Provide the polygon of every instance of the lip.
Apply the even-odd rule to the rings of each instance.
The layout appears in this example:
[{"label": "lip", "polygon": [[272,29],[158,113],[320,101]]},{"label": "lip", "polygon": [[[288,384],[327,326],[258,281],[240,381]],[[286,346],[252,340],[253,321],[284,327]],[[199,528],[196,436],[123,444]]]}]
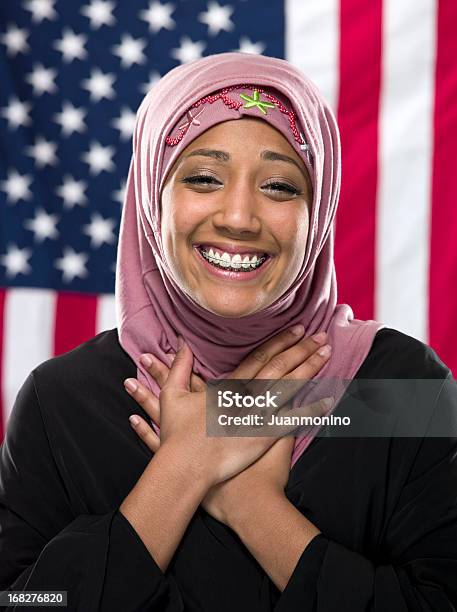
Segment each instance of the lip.
[{"label": "lip", "polygon": [[[192,246],[196,257],[203,267],[212,275],[227,280],[231,280],[248,281],[252,279],[256,279],[264,273],[270,265],[274,258],[270,255],[268,260],[263,265],[256,269],[248,272],[242,272],[228,271],[223,268],[217,268],[207,261],[200,252],[196,245]],[[205,245],[209,243],[201,243]]]},{"label": "lip", "polygon": [[193,246],[196,247],[206,246],[215,248],[220,251],[224,251],[228,253],[236,254],[249,253],[254,253],[262,255],[265,253],[271,257],[275,256],[270,252],[266,250],[256,247],[242,246],[235,243],[208,242],[202,242],[200,243],[194,243]]}]

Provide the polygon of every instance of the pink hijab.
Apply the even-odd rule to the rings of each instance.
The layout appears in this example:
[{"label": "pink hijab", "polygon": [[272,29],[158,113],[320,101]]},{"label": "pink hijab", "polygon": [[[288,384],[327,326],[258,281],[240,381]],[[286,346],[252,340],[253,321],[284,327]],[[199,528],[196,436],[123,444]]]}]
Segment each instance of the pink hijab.
[{"label": "pink hijab", "polygon": [[[172,358],[166,353],[177,351],[177,335],[181,333],[194,355],[194,372],[205,380],[225,378],[252,351],[271,337],[295,324],[303,323],[306,336],[326,330],[333,354],[314,379],[351,380],[368,354],[377,331],[385,325],[373,320],[355,320],[351,306],[337,303],[337,286],[333,256],[334,244],[334,222],[340,190],[340,144],[338,128],[333,113],[314,84],[292,64],[282,59],[234,52],[208,56],[175,68],[165,75],[147,94],[138,110],[133,141],[133,153],[128,176],[119,237],[115,296],[119,343],[137,365],[137,378],[158,397],[160,388],[139,362],[141,353],[150,352],[169,366]],[[165,166],[170,167],[170,149],[165,140],[175,129],[178,121],[193,103],[214,92],[241,83],[252,83],[274,89],[291,102],[299,125],[311,153],[313,194],[308,241],[301,270],[282,297],[262,311],[236,319],[219,316],[203,308],[176,283],[163,252],[160,228],[160,196],[165,176]],[[296,438],[291,463],[291,468],[308,446],[319,430],[318,426]],[[343,394],[345,386],[335,384],[332,394],[335,406]],[[306,394],[300,397],[300,403],[306,400]]]}]

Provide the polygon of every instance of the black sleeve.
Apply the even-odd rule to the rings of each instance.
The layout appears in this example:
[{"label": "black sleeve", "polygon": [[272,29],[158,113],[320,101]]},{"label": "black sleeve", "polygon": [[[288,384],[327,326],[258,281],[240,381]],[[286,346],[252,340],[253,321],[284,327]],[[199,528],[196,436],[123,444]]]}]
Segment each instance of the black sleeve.
[{"label": "black sleeve", "polygon": [[[32,372],[20,389],[8,422],[8,428],[0,451],[0,591],[67,590],[68,611],[88,612],[121,610],[125,612],[150,609],[159,612],[181,612],[184,608],[178,587],[172,577],[164,575],[131,524],[116,507],[104,514],[81,514],[74,516],[64,482],[56,465],[46,433]],[[23,611],[30,608],[21,606],[16,609]]]},{"label": "black sleeve", "polygon": [[[276,612],[339,612],[344,609],[353,612],[454,612],[457,608],[457,384],[450,373],[443,383],[435,405],[434,415],[430,422],[427,434],[421,441],[416,457],[392,515],[388,520],[379,560],[370,559],[328,538],[322,533],[317,535],[304,550],[287,585],[274,608]],[[444,426],[449,433],[447,438],[442,436]]]}]

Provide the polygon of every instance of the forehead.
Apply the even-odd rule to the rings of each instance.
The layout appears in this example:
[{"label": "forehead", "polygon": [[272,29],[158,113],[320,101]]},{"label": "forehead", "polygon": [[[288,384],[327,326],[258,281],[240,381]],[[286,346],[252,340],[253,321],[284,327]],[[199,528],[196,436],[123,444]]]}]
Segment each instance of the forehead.
[{"label": "forehead", "polygon": [[[219,155],[219,161],[228,161],[232,158],[237,157],[237,153],[245,157],[247,153],[252,154],[258,151],[259,156],[264,149],[271,149],[292,157],[300,166],[304,165],[302,160],[296,153],[291,145],[280,131],[262,119],[250,117],[244,117],[239,119],[224,121],[208,129],[192,141],[181,153],[177,160],[192,159],[192,153],[203,148],[209,148],[227,152],[228,156]],[[274,161],[273,157],[262,157],[266,161]]]}]

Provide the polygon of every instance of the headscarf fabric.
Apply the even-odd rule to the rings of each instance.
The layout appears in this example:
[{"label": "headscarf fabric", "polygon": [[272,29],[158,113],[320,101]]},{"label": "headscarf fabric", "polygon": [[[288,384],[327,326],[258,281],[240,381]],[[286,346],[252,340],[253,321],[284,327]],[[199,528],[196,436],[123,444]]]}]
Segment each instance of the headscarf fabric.
[{"label": "headscarf fabric", "polygon": [[[296,67],[283,59],[235,52],[211,55],[174,68],[159,80],[146,95],[137,112],[133,141],[133,152],[128,174],[119,235],[115,295],[116,314],[119,342],[137,365],[137,379],[159,397],[160,387],[139,361],[140,354],[150,352],[170,367],[172,353],[177,352],[177,336],[181,334],[194,355],[193,371],[204,380],[226,378],[248,354],[272,337],[296,324],[304,324],[305,337],[326,330],[333,354],[313,379],[351,381],[368,354],[377,331],[385,325],[373,320],[357,320],[349,304],[337,304],[337,284],[334,261],[334,225],[340,189],[341,160],[339,131],[334,115],[316,86]],[[272,94],[291,114],[267,112],[268,120],[284,134],[303,160],[311,179],[313,194],[307,243],[301,269],[284,294],[263,310],[237,318],[227,318],[209,311],[193,300],[177,283],[165,257],[161,238],[160,197],[167,173],[183,148],[204,129],[228,118],[238,118],[244,114],[262,116],[255,104],[231,109],[221,98],[221,91],[226,89],[229,99],[242,100],[241,93],[257,101],[256,88],[264,92],[259,98],[266,102]],[[319,425],[296,438],[290,463],[292,467],[319,431]],[[208,107],[212,104],[207,97],[218,95],[218,111],[206,112],[196,117],[195,104],[203,99]],[[335,407],[344,392],[345,386],[335,385],[332,395]],[[305,405],[307,393],[305,385],[299,404]],[[297,131],[293,130],[292,115]]]}]

